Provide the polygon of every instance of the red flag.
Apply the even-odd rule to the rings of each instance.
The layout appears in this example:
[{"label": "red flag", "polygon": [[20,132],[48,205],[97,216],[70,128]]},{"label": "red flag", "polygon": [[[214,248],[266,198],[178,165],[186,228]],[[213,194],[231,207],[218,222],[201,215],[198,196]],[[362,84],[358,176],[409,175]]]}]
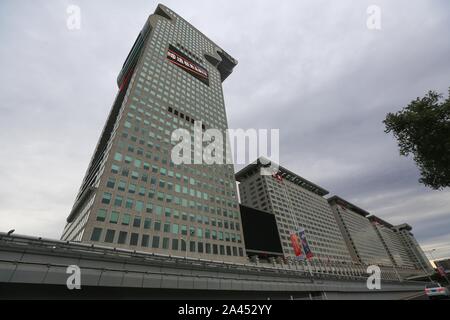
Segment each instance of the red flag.
[{"label": "red flag", "polygon": [[303,255],[299,239],[297,235],[297,234],[292,233],[290,237],[291,243],[294,250],[295,255],[298,257]]},{"label": "red flag", "polygon": [[283,179],[280,173],[279,172],[272,175],[273,177],[274,178],[281,182]]}]

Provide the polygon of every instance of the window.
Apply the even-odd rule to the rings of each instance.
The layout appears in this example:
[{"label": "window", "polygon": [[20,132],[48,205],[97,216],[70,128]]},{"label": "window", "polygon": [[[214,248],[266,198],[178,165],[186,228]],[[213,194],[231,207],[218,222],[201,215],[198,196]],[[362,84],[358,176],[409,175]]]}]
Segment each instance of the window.
[{"label": "window", "polygon": [[129,225],[131,220],[131,216],[128,214],[124,214],[122,220],[122,225]]},{"label": "window", "polygon": [[121,162],[123,158],[121,153],[116,152],[114,156],[114,160]]},{"label": "window", "polygon": [[150,218],[146,218],[144,222],[144,229],[150,229],[151,227],[151,220]]},{"label": "window", "polygon": [[159,236],[153,236],[152,247],[153,248],[159,248],[159,238],[160,240]]},{"label": "window", "polygon": [[177,239],[172,239],[172,250],[178,250],[179,244],[179,240]]},{"label": "window", "polygon": [[196,245],[195,241],[190,241],[190,252],[195,252],[196,246]]},{"label": "window", "polygon": [[114,189],[115,185],[115,183],[116,179],[114,178],[109,178],[106,185],[109,188]]},{"label": "window", "polygon": [[99,241],[101,236],[102,230],[101,228],[94,228],[91,236],[91,241]]},{"label": "window", "polygon": [[136,201],[135,210],[138,212],[142,212],[144,207],[144,203],[141,201]]},{"label": "window", "polygon": [[162,247],[164,249],[169,249],[169,238],[163,238],[163,242]]},{"label": "window", "polygon": [[112,194],[110,193],[104,193],[102,199],[102,203],[105,204],[110,204],[112,196]]},{"label": "window", "polygon": [[121,191],[125,191],[126,186],[126,182],[125,182],[121,180],[120,182],[119,180],[118,186],[118,190]]},{"label": "window", "polygon": [[142,236],[141,245],[143,247],[148,247],[149,245],[149,237],[148,235],[144,235]]},{"label": "window", "polygon": [[115,197],[114,206],[118,207],[121,207],[123,202],[123,198],[121,196],[117,196]]},{"label": "window", "polygon": [[127,239],[127,232],[122,231],[119,233],[118,244],[125,244]]},{"label": "window", "polygon": [[172,224],[172,233],[174,234],[178,234],[179,232],[179,225],[177,224]]},{"label": "window", "polygon": [[198,253],[203,253],[204,249],[203,251],[203,243],[202,242],[198,242]]},{"label": "window", "polygon": [[99,209],[97,213],[97,217],[96,220],[102,222],[104,222],[106,218],[107,212],[107,210],[103,209]]},{"label": "window", "polygon": [[130,239],[130,245],[133,246],[137,246],[138,242],[138,240],[139,234],[135,233],[132,233]]},{"label": "window", "polygon": [[120,172],[120,167],[116,165],[112,165],[111,168],[111,173],[116,174],[118,174],[119,170]]},{"label": "window", "polygon": [[119,212],[113,211],[112,211],[110,219],[110,223],[115,224],[117,224],[119,217]]},{"label": "window", "polygon": [[133,207],[134,201],[132,199],[128,198],[127,198],[125,206],[127,209],[132,209]]},{"label": "window", "polygon": [[153,211],[153,204],[151,203],[147,203],[146,206],[146,212],[148,213],[152,213]]},{"label": "window", "polygon": [[156,220],[154,224],[154,230],[156,231],[160,231],[161,229],[161,222],[160,220]]},{"label": "window", "polygon": [[166,233],[169,233],[170,231],[170,223],[165,223],[164,226],[164,230],[162,230]]},{"label": "window", "polygon": [[105,242],[108,243],[112,243],[114,242],[115,230],[109,230],[108,228],[105,238]]},{"label": "window", "polygon": [[141,226],[141,217],[137,216],[134,219],[133,223],[133,227],[138,228],[142,227]]}]

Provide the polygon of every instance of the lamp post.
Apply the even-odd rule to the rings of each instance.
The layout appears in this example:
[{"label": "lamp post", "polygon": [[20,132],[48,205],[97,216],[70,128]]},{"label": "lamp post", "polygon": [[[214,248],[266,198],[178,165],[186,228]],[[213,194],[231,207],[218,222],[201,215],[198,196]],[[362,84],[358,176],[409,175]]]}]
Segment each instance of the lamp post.
[{"label": "lamp post", "polygon": [[184,240],[185,246],[185,259],[187,259],[188,251],[188,245],[189,233],[184,237],[182,237],[183,242]]},{"label": "lamp post", "polygon": [[195,235],[195,231],[191,232],[190,229],[185,231],[188,231],[186,232],[186,236],[181,238],[185,243],[185,259],[187,259],[188,251],[188,241],[190,241],[190,237]]}]

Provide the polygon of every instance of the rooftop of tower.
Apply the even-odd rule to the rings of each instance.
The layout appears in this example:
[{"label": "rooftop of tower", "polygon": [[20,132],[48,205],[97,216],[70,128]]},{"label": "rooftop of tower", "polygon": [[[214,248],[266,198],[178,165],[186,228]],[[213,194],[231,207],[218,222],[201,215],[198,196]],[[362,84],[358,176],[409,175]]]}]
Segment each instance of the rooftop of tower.
[{"label": "rooftop of tower", "polygon": [[331,204],[335,203],[345,207],[365,217],[369,216],[370,214],[369,212],[345,200],[340,197],[336,195],[328,199],[328,201]]},{"label": "rooftop of tower", "polygon": [[275,165],[279,168],[277,173],[281,178],[289,181],[320,196],[324,196],[330,193],[329,191],[296,174],[289,170],[265,158],[261,157],[253,163],[247,166],[241,170],[236,174],[236,180],[240,182],[244,180],[245,178],[254,174],[264,167],[270,167],[271,165]]},{"label": "rooftop of tower", "polygon": [[232,57],[219,46],[191,24],[173,11],[162,4],[159,3],[153,14],[149,16],[143,28],[137,37],[127,57],[117,78],[117,84],[119,88],[122,88],[127,80],[129,80],[132,71],[133,71],[139,57],[140,56],[146,41],[148,37],[151,33],[154,26],[152,26],[152,17],[158,16],[171,21],[175,19],[180,19],[190,26],[194,30],[214,45],[216,52],[204,53],[204,59],[217,68],[220,74],[222,82],[231,74],[234,68],[238,63],[238,61]]},{"label": "rooftop of tower", "polygon": [[213,44],[216,48],[216,52],[212,55],[206,54],[205,59],[212,64],[217,67],[221,75],[222,82],[232,73],[233,69],[238,63],[238,61],[230,55],[213,41],[189,22],[175,12],[173,10],[162,4],[158,4],[154,14],[159,15],[170,20],[174,17],[177,19],[181,19],[204,37]]},{"label": "rooftop of tower", "polygon": [[372,222],[374,222],[384,226],[390,229],[392,229],[394,226],[386,221],[374,215],[371,216],[367,218]]}]

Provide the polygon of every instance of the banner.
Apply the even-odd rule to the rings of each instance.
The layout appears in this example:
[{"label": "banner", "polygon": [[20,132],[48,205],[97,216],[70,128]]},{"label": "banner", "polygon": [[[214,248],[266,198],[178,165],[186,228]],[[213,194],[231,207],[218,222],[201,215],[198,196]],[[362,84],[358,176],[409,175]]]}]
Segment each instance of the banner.
[{"label": "banner", "polygon": [[307,259],[309,260],[314,256],[308,244],[306,237],[305,230],[304,228],[300,228],[298,231],[298,233],[302,247],[303,247],[304,254],[305,254]]},{"label": "banner", "polygon": [[290,237],[291,243],[296,257],[301,258],[303,257],[303,254],[301,244],[298,235],[294,233],[292,233]]},{"label": "banner", "polygon": [[274,173],[272,176],[272,177],[281,182],[282,181],[283,181],[282,175],[279,173]]},{"label": "banner", "polygon": [[193,61],[180,51],[170,44],[167,54],[168,61],[176,65],[184,70],[199,80],[209,86],[209,78],[208,71],[203,67]]}]

